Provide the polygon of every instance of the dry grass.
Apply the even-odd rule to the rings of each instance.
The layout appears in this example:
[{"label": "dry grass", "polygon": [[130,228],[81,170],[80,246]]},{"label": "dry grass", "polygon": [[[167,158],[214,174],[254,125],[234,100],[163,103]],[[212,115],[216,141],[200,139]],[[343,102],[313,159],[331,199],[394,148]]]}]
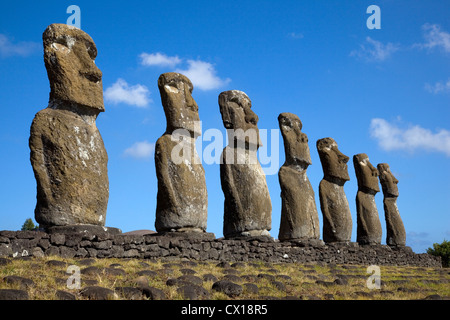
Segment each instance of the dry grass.
[{"label": "dry grass", "polygon": [[[165,285],[168,279],[177,278],[183,275],[181,270],[185,268],[195,270],[195,276],[202,278],[206,274],[214,274],[220,281],[230,270],[235,270],[235,275],[242,278],[234,281],[242,286],[246,283],[252,283],[258,286],[258,293],[252,293],[245,289],[240,296],[232,298],[221,292],[217,292],[211,289],[214,281],[203,281],[203,287],[209,291],[211,300],[240,299],[282,299],[286,298],[350,300],[361,299],[386,300],[409,300],[422,299],[431,295],[438,295],[444,298],[450,297],[450,270],[429,268],[381,266],[381,289],[369,289],[366,284],[368,279],[367,266],[327,265],[308,265],[292,263],[278,264],[271,264],[260,261],[241,263],[233,267],[225,268],[218,266],[218,262],[196,262],[196,265],[189,265],[182,261],[165,262],[160,260],[155,261],[132,259],[93,259],[91,266],[98,267],[101,271],[97,274],[81,274],[81,289],[93,285],[114,290],[118,287],[137,287],[138,271],[149,270],[156,272],[156,276],[145,276],[149,286],[162,290],[168,300],[180,300],[184,297],[177,291],[177,287]],[[67,280],[71,275],[66,273],[68,265],[77,265],[82,271],[89,266],[82,265],[83,259],[63,259],[59,257],[47,257],[27,259],[10,259],[8,264],[0,266],[0,289],[25,289],[19,284],[7,283],[4,278],[11,275],[32,279],[35,285],[25,288],[31,300],[57,300],[57,290],[73,293],[78,300],[87,299],[80,294],[80,289],[68,289]],[[119,264],[114,268],[123,270],[124,274],[110,274],[111,264]],[[52,266],[47,263],[52,260],[64,261],[67,266]],[[125,300],[117,289],[113,299]],[[333,282],[337,279],[343,279],[344,283],[338,284]]]}]

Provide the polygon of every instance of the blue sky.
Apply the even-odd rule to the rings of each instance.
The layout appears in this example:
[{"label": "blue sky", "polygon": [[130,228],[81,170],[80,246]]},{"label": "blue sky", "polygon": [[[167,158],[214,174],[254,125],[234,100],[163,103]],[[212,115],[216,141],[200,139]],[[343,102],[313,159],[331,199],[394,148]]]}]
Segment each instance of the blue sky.
[{"label": "blue sky", "polygon": [[[267,152],[272,162],[265,166],[272,203],[272,236],[277,237],[281,212],[280,189],[275,168],[284,164],[284,152],[281,135],[272,137],[270,129],[278,129],[277,117],[280,112],[293,112],[303,121],[303,131],[308,135],[313,165],[308,168],[308,176],[315,190],[320,222],[322,223],[318,197],[318,186],[323,174],[315,144],[319,138],[332,137],[337,141],[340,150],[350,157],[358,153],[367,153],[372,164],[387,162],[399,182],[398,206],[407,232],[407,244],[417,252],[423,252],[434,243],[450,238],[449,172],[450,148],[450,3],[443,1],[175,1],[110,1],[106,4],[89,1],[25,1],[3,3],[0,15],[0,91],[2,114],[0,120],[1,186],[0,230],[18,230],[27,218],[34,217],[36,186],[29,159],[28,139],[31,122],[36,113],[48,105],[49,86],[43,60],[42,33],[50,23],[66,23],[71,14],[65,11],[70,4],[81,8],[81,28],[93,38],[98,48],[97,65],[102,71],[106,112],[99,115],[97,123],[109,155],[110,194],[106,225],[121,228],[124,232],[139,229],[154,229],[157,186],[152,147],[165,130],[165,120],[156,81],[161,73],[172,71],[184,73],[194,84],[193,96],[198,104],[203,132],[216,129],[225,134],[219,111],[218,96],[221,91],[236,89],[247,93],[259,118],[258,128],[268,131]],[[223,195],[220,185],[219,164],[205,164],[209,203],[207,231],[222,237]],[[349,160],[350,180],[345,186],[354,223],[352,240],[356,241],[356,180],[353,165]],[[374,4],[381,8],[381,29],[368,29],[366,8]],[[385,224],[381,193],[377,193],[376,200],[385,238]],[[212,142],[199,139],[199,154]]]}]

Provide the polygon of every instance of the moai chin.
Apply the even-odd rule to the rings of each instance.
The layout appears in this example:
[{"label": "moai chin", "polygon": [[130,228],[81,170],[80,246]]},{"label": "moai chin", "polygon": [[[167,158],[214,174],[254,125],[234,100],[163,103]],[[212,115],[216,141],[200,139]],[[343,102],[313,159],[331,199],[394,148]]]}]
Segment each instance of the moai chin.
[{"label": "moai chin", "polygon": [[249,98],[244,92],[236,90],[222,92],[219,96],[219,104],[224,126],[227,130],[229,144],[224,149],[221,156],[220,172],[221,184],[225,199],[224,204],[224,220],[223,233],[226,238],[257,236],[270,236],[272,205],[264,173],[256,156],[257,150],[261,144],[257,125],[258,117],[251,109],[251,102]]},{"label": "moai chin", "polygon": [[381,163],[377,165],[379,173],[379,179],[381,184],[384,197],[383,202],[385,215],[387,236],[386,237],[386,244],[395,247],[402,247],[406,245],[406,233],[404,225],[400,216],[397,204],[397,199],[399,195],[398,188],[398,181],[392,173],[388,164],[384,163]]},{"label": "moai chin", "polygon": [[357,242],[360,244],[368,244],[372,245],[381,243],[382,233],[382,229],[375,201],[375,195],[380,191],[378,181],[378,170],[371,164],[367,155],[363,153],[361,153],[353,156],[353,162],[358,185],[358,189],[356,198],[357,220]]},{"label": "moai chin", "polygon": [[104,226],[109,194],[109,186],[107,168],[108,156],[101,136],[95,122],[99,113],[104,111],[102,81],[102,74],[94,62],[97,55],[96,45],[90,36],[81,30],[64,24],[52,24],[43,32],[44,60],[51,88],[48,107],[38,112],[35,116],[31,125],[29,142],[30,158],[37,184],[37,202],[35,210],[36,221],[45,228],[75,225],[87,225]]},{"label": "moai chin", "polygon": [[155,227],[159,233],[170,232],[205,232],[207,224],[207,209],[208,203],[205,173],[195,147],[195,139],[201,135],[201,129],[197,105],[192,96],[193,86],[190,80],[182,74],[171,72],[160,75],[158,83],[161,99],[167,122],[166,131],[157,141],[155,147],[155,162],[158,185]]},{"label": "moai chin", "polygon": [[278,237],[279,241],[299,239],[303,240],[319,239],[320,235],[320,227],[314,192],[306,173],[308,166],[312,164],[311,160],[307,135],[301,131],[302,127],[302,123],[297,115],[290,113],[281,113],[278,118],[279,125],[284,142],[285,156],[285,162],[280,169],[278,174],[281,191],[282,204],[280,228]]},{"label": "moai chin", "polygon": [[316,144],[323,170],[324,176],[319,185],[319,191],[320,205],[323,216],[323,242],[348,242],[351,240],[352,228],[352,221],[351,214],[347,198],[344,191],[344,183],[350,180],[348,173],[347,164],[349,157],[341,153],[338,148],[337,144],[333,138],[324,138],[318,140]]}]

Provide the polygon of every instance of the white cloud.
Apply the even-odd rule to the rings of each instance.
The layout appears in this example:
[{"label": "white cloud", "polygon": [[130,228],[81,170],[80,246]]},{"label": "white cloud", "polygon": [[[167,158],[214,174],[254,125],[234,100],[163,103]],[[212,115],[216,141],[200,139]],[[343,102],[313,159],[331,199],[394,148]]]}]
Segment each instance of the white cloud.
[{"label": "white cloud", "polygon": [[[172,71],[183,74],[191,80],[195,88],[202,90],[210,90],[219,88],[229,83],[232,79],[222,79],[216,75],[216,71],[213,64],[199,60],[187,60],[187,68],[184,69],[180,68]],[[180,58],[177,56],[168,56],[162,53],[159,52],[155,53],[143,53],[139,56],[141,60],[141,64],[147,66],[159,66],[174,67],[182,63],[184,59]]]},{"label": "white cloud", "polygon": [[141,142],[137,142],[135,143],[124,151],[124,155],[139,159],[146,159],[150,158],[153,153],[155,148],[155,144],[147,142],[148,141],[143,141]]},{"label": "white cloud", "polygon": [[432,85],[428,83],[425,84],[425,89],[429,92],[434,94],[445,93],[450,93],[450,77],[445,83],[443,82],[438,82],[433,85]]},{"label": "white cloud", "polygon": [[229,83],[232,79],[222,79],[217,76],[213,64],[199,60],[187,60],[188,68],[185,70],[178,69],[174,71],[184,75],[189,78],[192,82],[195,88],[202,90],[207,90],[216,89],[225,85]]},{"label": "white cloud", "polygon": [[375,118],[371,120],[370,131],[372,137],[378,140],[379,146],[386,151],[397,150],[403,150],[411,152],[418,150],[424,150],[440,152],[450,157],[450,131],[442,129],[434,133],[431,130],[423,128],[417,125],[411,126],[405,129],[401,128],[394,124],[392,124],[381,118]]},{"label": "white cloud", "polygon": [[36,52],[37,52],[40,47],[39,43],[31,42],[26,42],[12,43],[8,37],[3,34],[0,34],[0,56],[5,57],[17,55],[20,56],[27,56]]},{"label": "white cloud", "polygon": [[436,24],[428,24],[428,23],[421,26],[424,31],[424,37],[426,42],[418,46],[426,48],[432,49],[436,47],[442,48],[445,52],[450,53],[450,33],[441,30],[440,26]]},{"label": "white cloud", "polygon": [[139,56],[141,59],[141,64],[145,66],[166,66],[173,67],[178,64],[182,62],[182,60],[177,56],[171,57],[166,55],[162,53],[156,52],[158,53],[143,53]]},{"label": "white cloud", "polygon": [[129,86],[127,82],[123,79],[119,78],[113,85],[105,90],[104,95],[106,101],[116,104],[120,103],[124,103],[130,105],[134,105],[138,107],[145,107],[152,101],[149,97],[150,93],[146,86],[138,84],[137,85]]},{"label": "white cloud", "polygon": [[366,37],[366,42],[360,45],[360,48],[351,52],[349,56],[354,56],[370,62],[375,61],[381,62],[387,59],[395,52],[399,49],[398,45],[390,43],[384,44],[369,37]]}]

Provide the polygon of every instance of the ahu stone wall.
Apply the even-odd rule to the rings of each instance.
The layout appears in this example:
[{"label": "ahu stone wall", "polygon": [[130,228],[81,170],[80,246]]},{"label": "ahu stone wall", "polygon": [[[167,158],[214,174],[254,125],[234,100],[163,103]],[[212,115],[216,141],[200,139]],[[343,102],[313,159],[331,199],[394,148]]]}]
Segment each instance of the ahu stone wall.
[{"label": "ahu stone wall", "polygon": [[65,258],[129,258],[152,259],[163,258],[167,260],[174,259],[187,259],[204,261],[208,260],[223,261],[252,261],[260,260],[270,262],[325,263],[371,265],[383,265],[437,267],[442,267],[441,258],[427,254],[416,254],[408,246],[397,249],[384,245],[360,245],[355,242],[324,244],[320,242],[283,242],[275,241],[269,237],[259,237],[236,239],[216,239],[212,233],[194,235],[177,233],[140,235],[115,234],[107,232],[101,233],[49,233],[38,231],[0,231],[0,256],[20,257],[25,256],[42,257],[47,256],[59,256]]}]

